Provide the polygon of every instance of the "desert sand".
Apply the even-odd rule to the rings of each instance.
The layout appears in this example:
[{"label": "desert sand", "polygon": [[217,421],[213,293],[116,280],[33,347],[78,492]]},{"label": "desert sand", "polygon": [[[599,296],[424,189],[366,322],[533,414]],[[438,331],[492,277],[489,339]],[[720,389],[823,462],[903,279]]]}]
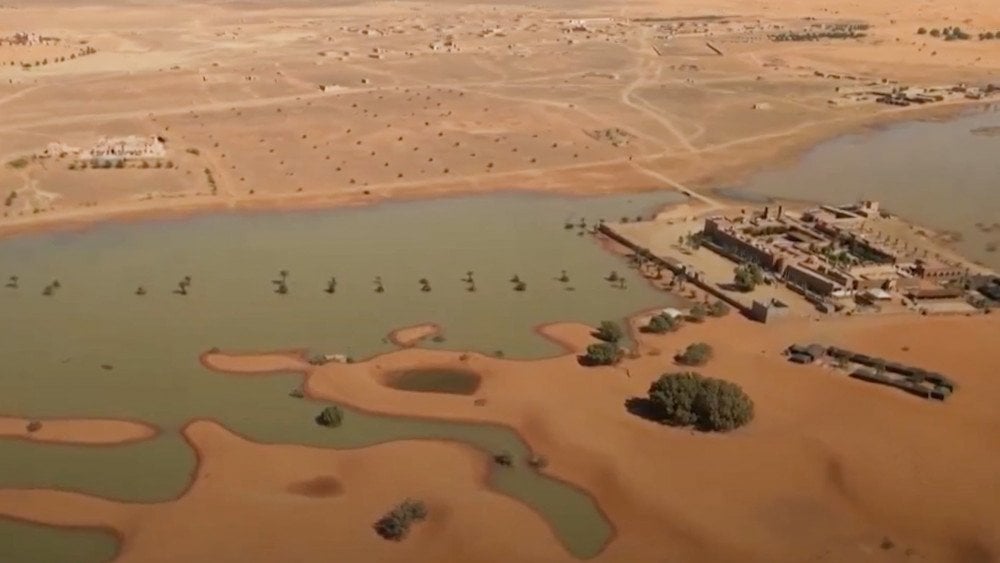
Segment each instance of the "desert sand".
[{"label": "desert sand", "polygon": [[441,330],[440,326],[432,323],[425,323],[398,329],[389,334],[389,339],[398,346],[403,347],[412,347],[427,339],[440,334]]},{"label": "desert sand", "polygon": [[[995,476],[1000,472],[1000,417],[992,406],[1000,385],[992,370],[997,356],[990,343],[1000,327],[1000,317],[985,315],[974,317],[840,319],[828,322],[794,321],[767,327],[733,317],[692,325],[667,336],[640,336],[638,357],[609,368],[582,368],[573,353],[531,363],[443,351],[404,349],[358,363],[306,367],[288,355],[263,355],[259,367],[246,355],[238,360],[245,372],[303,369],[309,395],[383,413],[493,422],[511,426],[550,462],[545,471],[591,493],[617,530],[614,538],[596,561],[632,561],[657,557],[695,561],[993,561],[1000,551],[1000,537],[992,523],[1000,510]],[[452,444],[398,443],[345,452],[250,444],[209,423],[194,423],[185,432],[203,460],[190,491],[176,502],[156,506],[120,505],[78,495],[42,491],[2,493],[0,503],[5,514],[59,524],[114,526],[124,535],[126,560],[210,559],[245,550],[245,528],[221,529],[208,540],[200,527],[180,524],[203,518],[222,522],[238,511],[255,510],[254,525],[282,540],[256,551],[263,562],[276,555],[292,561],[297,550],[329,541],[341,551],[378,549],[379,556],[437,560],[452,549],[468,560],[570,560],[537,514],[483,487],[488,456]],[[629,414],[624,402],[643,394],[658,374],[678,370],[670,356],[694,340],[712,343],[717,355],[701,372],[739,383],[755,401],[757,416],[748,427],[727,435],[709,435],[663,426]],[[780,353],[788,344],[802,340],[836,344],[941,371],[956,379],[961,389],[946,403],[934,403],[851,379],[828,368],[790,365]],[[470,397],[399,392],[380,384],[382,374],[427,365],[474,369],[483,379],[476,397],[489,399],[478,407]],[[384,506],[403,496],[425,496],[449,518],[447,526],[429,525],[401,547],[378,540],[366,528]],[[289,493],[288,489],[342,491],[350,511],[322,509],[325,517],[344,524],[319,527],[309,507],[320,504]],[[541,331],[578,351],[592,341],[587,326],[554,324]],[[133,537],[122,522],[139,509],[171,544],[152,546],[146,533]],[[487,511],[491,529],[518,529],[516,544],[480,531]],[[235,367],[222,355],[210,354],[207,363]],[[267,463],[245,463],[247,455],[267,457]],[[359,500],[349,500],[354,489],[366,491]]]},{"label": "desert sand", "polygon": [[[295,208],[353,204],[505,188],[591,193],[647,189],[699,189],[728,182],[835,135],[889,121],[953,113],[973,102],[963,98],[923,108],[866,103],[832,106],[830,100],[873,84],[929,86],[996,81],[1000,57],[995,41],[949,41],[916,34],[916,29],[959,25],[971,33],[1000,29],[1000,16],[990,1],[834,3],[715,0],[606,6],[595,2],[486,6],[453,2],[364,5],[300,1],[244,3],[237,9],[222,2],[112,5],[95,0],[59,0],[41,4],[19,1],[3,6],[3,36],[23,29],[60,39],[49,46],[0,45],[0,155],[1,233],[85,225],[100,219],[254,208]],[[102,136],[161,135],[168,149],[165,159],[133,159],[121,168],[84,168],[61,148],[44,158],[49,143],[86,149]],[[768,33],[807,28],[813,24],[862,23],[870,25],[865,38],[808,42],[771,42]],[[93,55],[24,68],[18,62],[42,57],[35,49],[64,50],[70,46],[95,49]]]},{"label": "desert sand", "polygon": [[[12,417],[0,417],[0,437],[10,437],[42,442],[91,445],[113,445],[149,439],[157,435],[158,429],[143,423],[119,420],[91,419],[50,419],[34,420]],[[42,424],[37,430],[29,431],[28,427],[33,421]]]}]

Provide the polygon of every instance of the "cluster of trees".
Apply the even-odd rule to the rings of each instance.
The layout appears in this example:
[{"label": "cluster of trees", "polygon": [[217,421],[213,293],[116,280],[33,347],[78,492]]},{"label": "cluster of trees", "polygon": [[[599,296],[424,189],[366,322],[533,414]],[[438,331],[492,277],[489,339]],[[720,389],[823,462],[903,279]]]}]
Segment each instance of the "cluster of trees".
[{"label": "cluster of trees", "polygon": [[[922,35],[928,34],[934,38],[943,37],[946,41],[961,40],[967,40],[971,39],[971,35],[957,26],[952,27],[945,27],[942,29],[933,28],[928,31],[925,27],[921,27],[917,30],[917,34]],[[990,39],[1000,36],[1000,32],[995,33],[989,32],[979,34],[979,40]]]},{"label": "cluster of trees", "polygon": [[429,515],[425,504],[418,500],[406,499],[392,510],[377,521],[373,526],[376,532],[385,539],[396,541],[401,541],[408,534],[410,526],[415,522],[424,520]]},{"label": "cluster of trees", "polygon": [[685,320],[697,323],[703,322],[706,317],[722,317],[727,315],[730,311],[730,306],[721,300],[717,300],[712,303],[707,305],[703,304],[695,304],[691,309],[686,318],[675,316],[662,312],[652,317],[646,326],[642,327],[643,332],[658,334],[663,334],[676,331],[682,326]]},{"label": "cluster of trees", "polygon": [[729,431],[740,427],[750,422],[754,415],[754,403],[738,385],[724,380],[702,376],[694,372],[666,373],[652,384],[648,393],[648,398],[655,415],[661,421],[667,424],[679,426],[692,426],[704,431]]},{"label": "cluster of trees", "polygon": [[739,291],[746,292],[752,291],[764,281],[763,272],[757,264],[751,263],[746,263],[737,267],[734,272],[734,284]]},{"label": "cluster of trees", "polygon": [[582,361],[587,365],[613,365],[619,362],[624,355],[624,351],[620,347],[620,342],[625,336],[624,331],[621,326],[612,321],[602,321],[593,334],[597,338],[602,341],[588,346]]}]

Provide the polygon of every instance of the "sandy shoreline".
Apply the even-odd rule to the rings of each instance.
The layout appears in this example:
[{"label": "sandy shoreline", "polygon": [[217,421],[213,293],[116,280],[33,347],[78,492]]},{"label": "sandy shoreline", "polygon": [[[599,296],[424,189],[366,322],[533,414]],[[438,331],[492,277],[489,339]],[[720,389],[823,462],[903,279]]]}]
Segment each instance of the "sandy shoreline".
[{"label": "sandy shoreline", "polygon": [[[0,438],[15,438],[29,441],[62,444],[75,444],[96,446],[107,445],[119,445],[152,439],[159,434],[159,429],[145,423],[123,420],[77,418],[57,419],[28,419],[13,417],[0,417]],[[28,426],[33,422],[41,423],[37,430],[29,431]]]}]

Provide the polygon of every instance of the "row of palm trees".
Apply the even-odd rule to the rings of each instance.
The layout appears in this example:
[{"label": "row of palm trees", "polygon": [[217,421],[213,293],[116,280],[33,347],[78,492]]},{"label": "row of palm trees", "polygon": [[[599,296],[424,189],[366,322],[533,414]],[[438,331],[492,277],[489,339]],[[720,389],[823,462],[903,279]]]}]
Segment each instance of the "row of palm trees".
[{"label": "row of palm trees", "polygon": [[[289,294],[288,280],[290,272],[284,269],[279,271],[276,279],[271,280],[275,293],[281,295]],[[173,293],[177,295],[187,296],[192,283],[192,278],[189,274],[178,281]],[[617,288],[626,289],[626,283],[625,278],[619,275],[615,270],[603,278]],[[477,287],[474,272],[469,270],[461,280],[465,284],[467,292],[477,292]],[[523,292],[527,290],[527,283],[516,274],[509,279],[514,291]],[[43,288],[43,295],[49,296],[62,286],[57,278]],[[336,293],[338,283],[336,277],[330,276],[323,291],[329,294]],[[566,270],[562,270],[559,276],[554,279],[565,285],[568,292],[576,289],[569,285],[570,278]],[[384,293],[386,289],[381,276],[376,276],[373,280],[373,288],[376,293]],[[10,275],[5,287],[18,290],[20,282],[19,275]],[[432,292],[431,282],[426,278],[420,278],[418,281],[420,292]],[[143,296],[147,294],[146,288],[140,284],[133,293],[138,296]]]}]

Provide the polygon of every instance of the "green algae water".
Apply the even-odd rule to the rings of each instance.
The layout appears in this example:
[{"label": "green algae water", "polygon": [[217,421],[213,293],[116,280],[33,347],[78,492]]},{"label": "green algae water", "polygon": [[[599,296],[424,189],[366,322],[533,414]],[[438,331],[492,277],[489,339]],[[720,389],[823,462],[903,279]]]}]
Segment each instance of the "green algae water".
[{"label": "green algae water", "polygon": [[[578,557],[594,556],[611,534],[610,525],[587,494],[527,468],[530,451],[515,433],[503,427],[370,415],[348,409],[345,425],[333,432],[312,423],[322,404],[288,397],[301,380],[293,374],[241,379],[203,369],[197,355],[210,348],[252,351],[301,348],[362,358],[393,349],[385,335],[401,326],[430,322],[441,325],[448,340],[425,345],[535,359],[561,352],[557,346],[539,337],[532,328],[547,322],[614,320],[646,307],[677,305],[677,298],[655,291],[571,224],[647,214],[660,205],[681,201],[676,193],[649,193],[619,197],[563,198],[508,194],[379,205],[367,208],[311,212],[207,215],[180,220],[102,225],[83,232],[31,235],[0,241],[0,282],[18,275],[17,289],[0,287],[0,366],[0,414],[30,417],[98,417],[137,419],[157,425],[164,431],[154,440],[112,447],[58,445],[0,439],[0,487],[56,487],[118,500],[149,502],[174,499],[187,485],[197,461],[179,431],[191,419],[210,418],[255,441],[348,449],[402,439],[448,439],[473,445],[487,453],[508,450],[519,460],[512,469],[494,472],[492,486],[531,505],[550,522],[563,543]],[[101,562],[114,553],[114,540],[102,533],[63,530],[0,520],[0,543],[12,551],[3,562]],[[628,289],[613,288],[604,278],[613,269],[627,276]],[[285,294],[276,291],[281,269],[287,271]],[[185,296],[176,293],[179,280],[192,280]],[[39,549],[59,550],[57,557],[38,559]],[[509,279],[516,274],[527,286],[516,292]],[[337,280],[335,293],[324,292],[333,276]],[[432,291],[421,291],[420,278],[427,278]],[[475,292],[463,278],[473,271]],[[60,287],[43,295],[55,279]],[[556,280],[565,269],[570,281]],[[73,547],[89,540],[94,548]]]},{"label": "green algae water", "polygon": [[394,389],[413,392],[436,393],[471,395],[480,387],[480,377],[474,372],[454,369],[432,368],[421,368],[388,375],[386,385]]}]

